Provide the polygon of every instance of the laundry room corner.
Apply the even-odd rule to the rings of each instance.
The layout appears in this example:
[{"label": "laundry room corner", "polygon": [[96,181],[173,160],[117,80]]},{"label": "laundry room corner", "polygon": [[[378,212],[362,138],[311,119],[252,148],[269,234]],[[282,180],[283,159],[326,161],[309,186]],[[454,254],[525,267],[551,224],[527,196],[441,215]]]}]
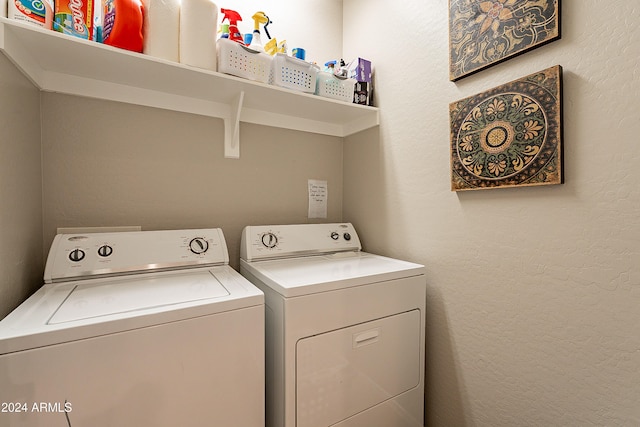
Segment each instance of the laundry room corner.
[{"label": "laundry room corner", "polygon": [[[154,337],[150,353],[158,360],[167,354],[176,380],[192,369],[183,389],[164,384],[207,416],[206,401],[218,401],[221,416],[249,415],[261,427],[266,403],[267,426],[399,427],[385,415],[407,420],[401,426],[459,427],[566,426],[640,426],[640,167],[640,97],[640,8],[636,2],[605,2],[593,0],[404,0],[232,0],[210,4],[209,34],[216,33],[207,53],[216,55],[219,40],[246,53],[245,39],[267,19],[277,52],[255,51],[248,57],[268,56],[261,81],[210,68],[103,45],[13,19],[3,6],[0,21],[0,320],[9,319],[0,330],[0,401],[10,401],[46,378],[56,399],[61,396],[60,372],[76,373],[74,387],[90,425],[108,425],[110,413],[158,420],[166,410],[165,425],[201,425],[201,420],[181,418],[180,407],[165,406],[152,380],[162,377],[143,350],[133,357],[123,339],[131,318],[143,331],[130,340],[142,350],[147,332]],[[527,108],[518,112],[521,127],[507,125],[496,147],[488,126],[480,123],[468,147],[487,161],[479,170],[499,175],[508,166],[516,171],[504,181],[488,174],[477,188],[458,187],[464,176],[476,181],[475,154],[466,156],[455,119],[457,106],[481,94],[520,97],[518,85],[551,69],[557,70],[551,86],[537,85],[553,113],[553,162],[543,163],[530,139],[548,143]],[[348,90],[347,101],[320,96],[317,77],[309,78],[306,92],[276,85],[273,74],[278,54],[333,76],[340,59],[371,65],[373,92]],[[186,301],[181,281],[166,280],[164,297],[152,279],[140,294],[128,276],[171,277],[199,268],[192,284],[216,282],[211,267],[239,288],[250,289],[251,318],[235,319],[248,306],[234,305],[242,297],[219,284],[207,315],[209,294]],[[93,301],[111,303],[93,283],[125,282],[120,309],[50,323],[55,307],[41,302],[52,296],[62,306],[77,287],[79,298],[87,291]],[[536,12],[513,18],[527,8],[549,7],[560,23],[558,38],[502,59],[499,38],[514,30],[538,36]],[[59,235],[58,228],[140,226],[145,246],[128,247],[111,271],[113,248],[137,233],[121,233],[106,243],[103,236]],[[491,65],[455,77],[451,32],[466,35],[474,27],[486,44],[471,43],[462,51]],[[83,392],[86,377],[112,355],[122,358],[107,372],[118,373],[120,361],[134,374],[139,366],[146,376],[124,381],[114,374],[90,384],[107,397],[101,401]],[[83,339],[71,358],[56,358],[67,371],[52,369],[46,352],[33,359],[17,354],[70,342]],[[234,309],[215,329],[227,353],[218,352],[216,341],[207,339],[211,325],[181,329],[185,316],[199,320]],[[47,252],[63,239],[58,258],[66,273],[46,279]],[[211,367],[209,355],[236,362],[221,372],[229,383],[196,372]],[[254,369],[248,390],[235,395],[227,388],[248,365]],[[518,132],[527,165],[504,155]],[[341,356],[362,348],[371,376]],[[508,180],[537,162],[543,169],[518,184]],[[154,243],[170,235],[171,258],[163,260]],[[261,397],[265,350],[271,397]],[[205,391],[215,382],[218,394],[237,403],[235,408]],[[276,327],[263,336],[264,307]],[[176,345],[168,344],[160,323],[175,331]],[[137,402],[121,396],[136,396],[155,409],[141,412]],[[392,398],[373,380],[376,376],[395,390]],[[230,32],[240,14],[244,19],[234,41]],[[252,338],[242,340],[233,328],[251,329]],[[453,9],[462,10],[464,25],[454,25]],[[351,96],[373,101],[373,105],[353,105]],[[106,330],[116,336],[91,346]],[[490,45],[486,58],[470,54]],[[326,410],[326,399],[345,412]],[[470,118],[480,104],[466,104]],[[374,343],[384,344],[384,357],[375,351]],[[313,200],[312,183],[322,190]],[[192,379],[203,386],[193,393]],[[197,368],[183,362],[198,358]],[[251,279],[260,292],[243,282]],[[2,387],[11,377],[15,387]]]}]

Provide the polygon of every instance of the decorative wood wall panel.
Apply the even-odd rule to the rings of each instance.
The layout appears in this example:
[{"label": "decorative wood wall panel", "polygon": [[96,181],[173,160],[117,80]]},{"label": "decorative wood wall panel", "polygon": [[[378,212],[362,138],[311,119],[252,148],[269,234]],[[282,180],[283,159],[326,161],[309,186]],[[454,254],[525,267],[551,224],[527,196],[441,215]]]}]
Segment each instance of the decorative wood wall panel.
[{"label": "decorative wood wall panel", "polygon": [[558,65],[534,74],[450,104],[451,146],[451,191],[505,187],[557,184],[562,183],[562,67]]},{"label": "decorative wood wall panel", "polygon": [[493,1],[471,0],[449,0],[450,80],[454,81],[473,73],[544,44],[560,38],[559,0],[499,0]]}]

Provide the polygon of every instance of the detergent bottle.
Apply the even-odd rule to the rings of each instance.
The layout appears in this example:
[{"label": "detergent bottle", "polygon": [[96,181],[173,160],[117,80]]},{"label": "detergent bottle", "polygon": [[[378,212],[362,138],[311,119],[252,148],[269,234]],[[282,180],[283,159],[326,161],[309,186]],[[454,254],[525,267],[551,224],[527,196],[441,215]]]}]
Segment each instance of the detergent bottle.
[{"label": "detergent bottle", "polygon": [[225,18],[229,23],[229,40],[237,42],[244,45],[244,39],[238,28],[237,23],[239,21],[243,21],[239,13],[235,11],[228,9],[221,8],[220,11],[224,16],[222,21],[224,22]]},{"label": "detergent bottle", "polygon": [[102,32],[103,43],[112,46],[136,52],[143,52],[143,25],[144,7],[141,0],[103,0],[103,20],[104,22]]},{"label": "detergent bottle", "polygon": [[39,0],[20,0],[22,1],[12,0],[7,1],[5,0],[0,0],[2,12],[0,16],[5,17],[19,21],[25,22],[49,29],[52,29],[53,21],[53,7],[48,0],[43,1]]},{"label": "detergent bottle", "polygon": [[[91,40],[93,36],[93,0],[57,0],[53,2],[54,7],[54,11],[52,27],[53,30],[84,39]],[[39,0],[33,3],[40,3]]]},{"label": "detergent bottle", "polygon": [[259,28],[259,24],[268,25],[269,19],[267,15],[263,12],[260,11],[255,13],[252,17],[254,21],[254,28],[252,38],[250,43],[249,48],[257,51],[264,52],[264,48],[262,43],[260,30]]}]

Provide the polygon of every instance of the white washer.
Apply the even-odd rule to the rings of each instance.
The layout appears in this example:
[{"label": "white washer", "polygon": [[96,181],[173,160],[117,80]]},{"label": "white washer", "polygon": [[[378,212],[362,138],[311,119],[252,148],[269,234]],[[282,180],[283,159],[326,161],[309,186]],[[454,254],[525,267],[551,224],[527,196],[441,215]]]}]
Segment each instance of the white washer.
[{"label": "white washer", "polygon": [[33,427],[106,426],[264,426],[264,294],[229,266],[225,240],[221,229],[199,229],[91,234],[56,235],[51,248],[45,270],[45,285],[3,320],[0,326],[0,425]]},{"label": "white washer", "polygon": [[250,226],[243,229],[241,249],[241,273],[265,293],[266,317],[266,426],[271,427],[423,427],[426,287],[424,266],[363,252],[356,231],[350,223],[337,224]]}]

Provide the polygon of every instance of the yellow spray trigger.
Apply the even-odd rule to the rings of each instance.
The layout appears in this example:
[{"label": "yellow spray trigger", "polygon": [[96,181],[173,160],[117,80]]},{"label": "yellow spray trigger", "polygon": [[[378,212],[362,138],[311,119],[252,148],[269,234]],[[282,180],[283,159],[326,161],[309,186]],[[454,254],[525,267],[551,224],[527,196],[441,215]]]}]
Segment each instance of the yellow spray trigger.
[{"label": "yellow spray trigger", "polygon": [[265,52],[272,56],[276,54],[277,52],[277,42],[275,38],[268,40],[268,42],[264,45]]},{"label": "yellow spray trigger", "polygon": [[269,19],[265,14],[264,12],[258,11],[251,17],[254,21],[254,31],[259,31],[259,25],[262,24],[264,25],[269,23]]}]

